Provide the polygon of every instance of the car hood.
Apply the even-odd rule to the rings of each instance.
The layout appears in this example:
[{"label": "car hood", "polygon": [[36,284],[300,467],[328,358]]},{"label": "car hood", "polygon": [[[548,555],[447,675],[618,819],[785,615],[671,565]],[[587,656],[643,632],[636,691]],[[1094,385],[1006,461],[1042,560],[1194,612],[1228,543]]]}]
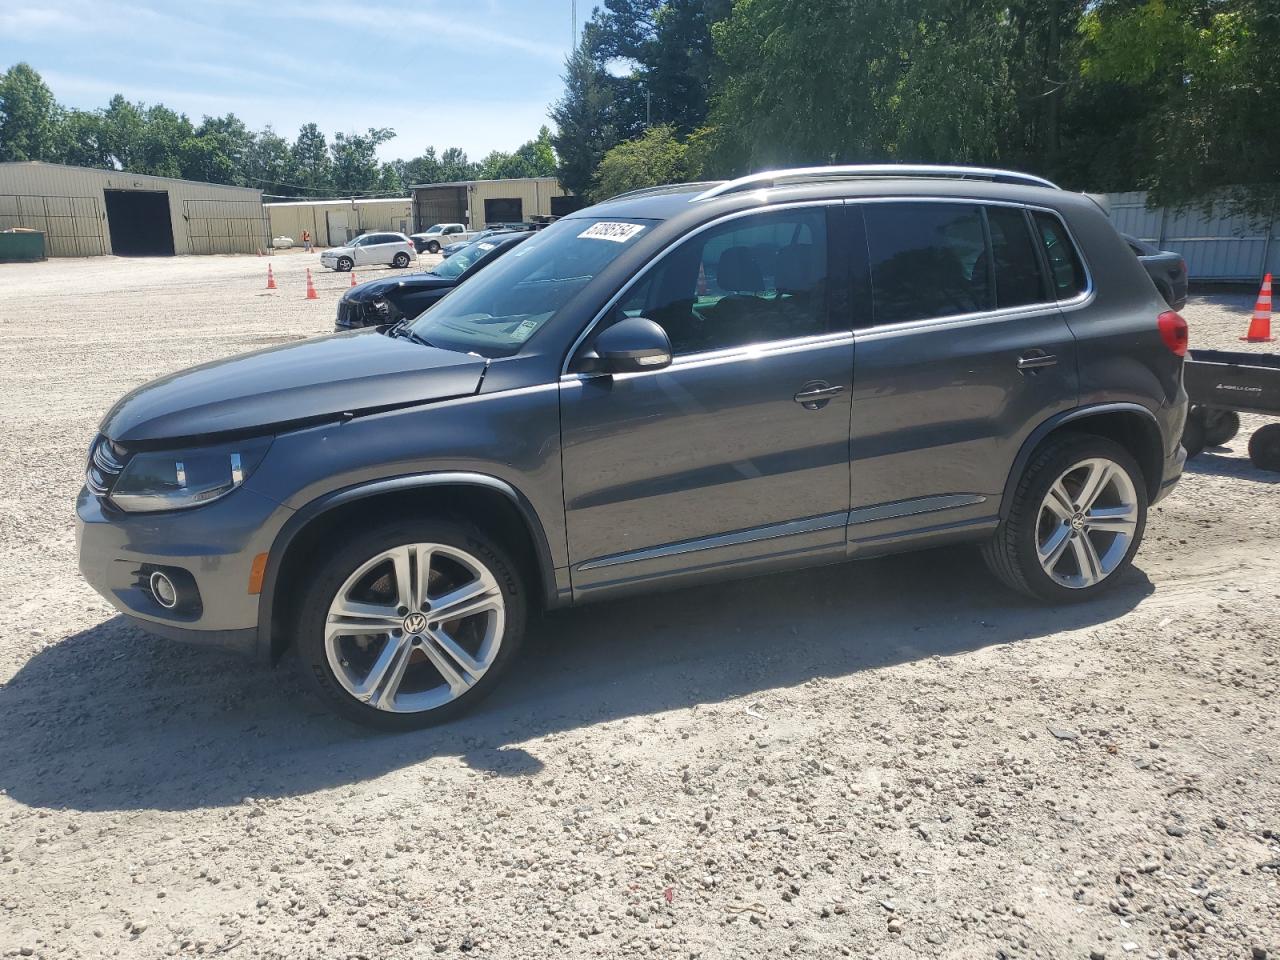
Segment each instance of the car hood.
[{"label": "car hood", "polygon": [[322,251],[322,256],[328,256],[349,255],[353,253],[354,248],[347,246],[329,247]]},{"label": "car hood", "polygon": [[364,282],[348,289],[341,299],[350,301],[364,302],[399,291],[430,290],[454,286],[455,280],[427,273],[399,277],[386,277]]},{"label": "car hood", "polygon": [[275,427],[473,394],[477,390],[487,361],[476,356],[429,347],[366,330],[323,337],[234,357],[187,369],[144,385],[122,398],[104,418],[99,430],[114,441],[127,445],[269,430]]}]

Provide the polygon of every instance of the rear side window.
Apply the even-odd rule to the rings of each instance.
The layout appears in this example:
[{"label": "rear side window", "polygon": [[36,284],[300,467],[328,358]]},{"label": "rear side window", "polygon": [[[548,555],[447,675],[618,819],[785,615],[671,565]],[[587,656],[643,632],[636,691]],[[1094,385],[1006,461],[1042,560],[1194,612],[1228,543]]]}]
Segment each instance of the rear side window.
[{"label": "rear side window", "polygon": [[992,308],[992,285],[980,206],[975,204],[906,202],[902,203],[871,203],[864,206],[872,277],[875,323],[880,325],[984,311]]},{"label": "rear side window", "polygon": [[1044,213],[1034,213],[1037,234],[1043,246],[1049,264],[1054,295],[1057,300],[1072,299],[1085,289],[1084,271],[1078,254],[1061,221],[1054,216]]},{"label": "rear side window", "polygon": [[1046,302],[1046,297],[1039,263],[1026,215],[1021,208],[990,206],[986,208],[991,239],[996,285],[996,308],[1007,308]]}]

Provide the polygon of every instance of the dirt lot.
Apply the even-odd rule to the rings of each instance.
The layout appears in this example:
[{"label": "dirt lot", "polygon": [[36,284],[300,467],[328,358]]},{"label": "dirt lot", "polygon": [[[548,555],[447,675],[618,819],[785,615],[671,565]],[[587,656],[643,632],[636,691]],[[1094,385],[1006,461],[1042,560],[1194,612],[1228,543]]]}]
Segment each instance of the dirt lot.
[{"label": "dirt lot", "polygon": [[[1264,958],[1280,951],[1280,476],[1254,471],[1243,454],[1247,434],[1197,460],[1174,495],[1153,512],[1137,568],[1105,602],[1067,609],[1036,608],[997,589],[969,549],[849,565],[566,612],[535,625],[525,662],[475,716],[442,729],[397,737],[369,735],[332,718],[303,692],[291,663],[275,671],[158,641],[127,628],[76,574],[71,516],[87,444],[101,415],[125,389],[185,365],[327,331],[345,276],[317,273],[320,302],[303,300],[303,271],[317,256],[273,257],[280,290],[264,291],[266,259],[91,260],[0,266],[0,460],[6,465],[0,520],[0,955],[72,957],[228,954],[234,957],[403,958],[466,953],[505,957],[1138,957]],[[1239,346],[1251,298],[1219,295],[1188,306],[1194,345]]]}]

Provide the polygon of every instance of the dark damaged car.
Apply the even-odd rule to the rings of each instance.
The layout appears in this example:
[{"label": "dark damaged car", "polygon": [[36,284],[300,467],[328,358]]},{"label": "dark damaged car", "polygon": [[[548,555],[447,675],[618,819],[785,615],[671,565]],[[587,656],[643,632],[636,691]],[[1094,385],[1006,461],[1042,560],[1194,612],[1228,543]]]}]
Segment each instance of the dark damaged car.
[{"label": "dark damaged car", "polygon": [[397,322],[403,319],[415,317],[438,301],[452,290],[532,235],[526,232],[490,236],[470,243],[428,272],[406,276],[389,276],[366,282],[349,289],[339,302],[335,324],[337,332]]}]

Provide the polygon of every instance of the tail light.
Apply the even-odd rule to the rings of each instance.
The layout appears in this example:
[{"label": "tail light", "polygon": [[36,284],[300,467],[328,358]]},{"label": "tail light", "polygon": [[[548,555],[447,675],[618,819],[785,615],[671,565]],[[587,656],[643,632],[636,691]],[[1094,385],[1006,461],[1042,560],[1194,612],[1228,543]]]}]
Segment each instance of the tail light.
[{"label": "tail light", "polygon": [[1161,338],[1168,349],[1177,356],[1185,358],[1188,347],[1188,326],[1184,318],[1174,311],[1165,311],[1158,316],[1158,328]]}]

